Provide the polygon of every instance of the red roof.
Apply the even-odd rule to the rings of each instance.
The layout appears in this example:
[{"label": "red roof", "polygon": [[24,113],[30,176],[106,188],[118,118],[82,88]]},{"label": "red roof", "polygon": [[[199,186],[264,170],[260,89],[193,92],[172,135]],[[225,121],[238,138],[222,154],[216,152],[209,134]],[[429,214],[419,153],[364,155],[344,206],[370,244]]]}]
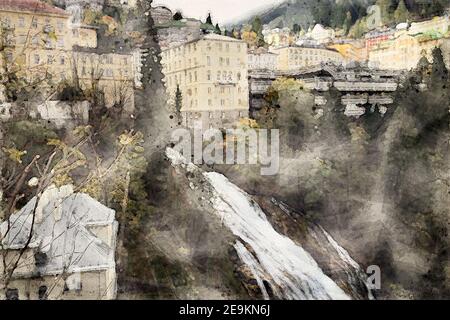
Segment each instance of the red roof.
[{"label": "red roof", "polygon": [[38,0],[0,0],[0,10],[19,11],[42,13],[61,15],[68,15],[68,13],[64,10],[45,3]]}]

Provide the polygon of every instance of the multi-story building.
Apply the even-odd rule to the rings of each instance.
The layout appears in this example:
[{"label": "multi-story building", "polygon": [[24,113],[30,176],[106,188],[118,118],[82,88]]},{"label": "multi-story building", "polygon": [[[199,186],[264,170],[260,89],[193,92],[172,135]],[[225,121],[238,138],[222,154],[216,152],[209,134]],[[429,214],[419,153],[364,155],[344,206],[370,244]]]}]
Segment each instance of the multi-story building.
[{"label": "multi-story building", "polygon": [[412,22],[407,32],[412,35],[429,33],[431,34],[435,33],[436,34],[445,35],[449,30],[449,16],[444,16],[440,17],[435,17],[429,20],[418,22]]},{"label": "multi-story building", "polygon": [[380,43],[376,46],[372,47],[368,54],[368,59],[369,67],[390,70],[409,70],[416,67],[418,62],[422,57],[426,57],[430,61],[432,61],[432,50],[440,45],[441,41],[428,35],[421,34],[415,35],[410,35],[405,31],[398,32],[394,38]]},{"label": "multi-story building", "polygon": [[109,53],[100,55],[89,50],[73,52],[72,62],[81,87],[87,91],[94,90],[99,90],[104,93],[105,102],[107,107],[120,106],[129,113],[133,112],[134,108],[134,71],[133,69],[134,59],[132,55],[124,54],[119,54]]},{"label": "multi-story building", "polygon": [[[7,263],[0,264],[0,275],[11,273],[11,278],[1,299],[18,300],[69,300],[92,299],[105,300],[114,299],[117,293],[115,262],[115,254],[118,225],[114,210],[107,208],[86,194],[73,193],[73,186],[63,186],[58,188],[53,185],[44,191],[39,199],[34,198],[19,211],[11,215],[7,221],[0,222],[0,253]],[[6,280],[0,276],[0,281]]]},{"label": "multi-story building", "polygon": [[45,3],[35,0],[0,0],[0,15],[2,30],[1,28],[2,39],[5,44],[5,53],[6,61],[1,61],[2,65],[4,63],[8,65],[9,69],[13,69],[19,74],[30,79],[37,77],[42,77],[49,73],[57,76],[67,73],[68,54],[70,53],[72,46],[70,39],[69,16],[64,10],[53,7]]},{"label": "multi-story building", "polygon": [[366,42],[365,46],[369,52],[372,48],[378,46],[379,44],[389,40],[393,38],[395,34],[395,30],[387,29],[388,28],[381,30],[376,30],[366,33],[365,38],[365,42]]},{"label": "multi-story building", "polygon": [[257,70],[276,70],[277,64],[277,54],[271,52],[265,48],[262,47],[248,51],[248,71]]},{"label": "multi-story building", "polygon": [[247,62],[247,47],[244,41],[215,34],[209,34],[179,46],[163,51],[162,56],[163,71],[165,75],[165,81],[171,104],[181,106],[181,112],[184,126],[203,128],[214,127],[218,128],[233,126],[240,118],[247,117],[249,109]]},{"label": "multi-story building", "polygon": [[97,54],[94,49],[97,48],[97,31],[95,27],[70,23],[70,13],[37,0],[0,0],[0,18],[2,22],[1,34],[6,46],[5,53],[6,61],[0,61],[0,67],[8,66],[9,70],[30,81],[45,80],[54,84],[65,82],[71,83],[77,78],[83,88],[91,88],[94,82],[98,89],[104,91],[106,106],[110,107],[121,103],[126,111],[131,112],[134,108],[134,62],[132,54]]},{"label": "multi-story building", "polygon": [[342,64],[346,61],[339,52],[333,49],[329,49],[321,46],[285,46],[287,47],[276,48],[271,51],[278,54],[277,61],[277,69],[281,71],[288,71],[310,66],[319,65],[323,63],[331,62],[338,65]]}]

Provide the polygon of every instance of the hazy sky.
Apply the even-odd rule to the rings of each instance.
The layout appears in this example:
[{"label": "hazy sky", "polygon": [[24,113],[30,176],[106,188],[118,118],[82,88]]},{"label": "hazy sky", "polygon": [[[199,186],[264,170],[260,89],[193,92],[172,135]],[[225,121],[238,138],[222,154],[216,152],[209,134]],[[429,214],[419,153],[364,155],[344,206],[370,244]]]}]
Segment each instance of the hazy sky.
[{"label": "hazy sky", "polygon": [[271,5],[283,2],[283,0],[154,0],[153,5],[164,5],[173,10],[180,9],[185,16],[204,20],[209,12],[211,12],[213,18],[213,22],[219,22],[219,24],[223,24],[228,23],[247,15],[256,9],[263,7],[267,7]]}]

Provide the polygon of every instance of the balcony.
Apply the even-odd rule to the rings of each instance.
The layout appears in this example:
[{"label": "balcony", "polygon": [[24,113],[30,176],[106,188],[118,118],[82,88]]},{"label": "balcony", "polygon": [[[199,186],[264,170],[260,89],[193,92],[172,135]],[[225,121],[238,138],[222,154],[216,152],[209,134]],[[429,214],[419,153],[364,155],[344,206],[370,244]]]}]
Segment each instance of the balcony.
[{"label": "balcony", "polygon": [[384,91],[389,92],[393,92],[397,90],[398,84],[393,82],[348,82],[340,81],[333,84],[339,91],[363,91],[382,92]]},{"label": "balcony", "polygon": [[368,95],[366,94],[356,95],[352,95],[346,94],[348,95],[343,96],[341,100],[343,105],[356,105],[361,104],[359,105],[366,104],[368,101]]}]

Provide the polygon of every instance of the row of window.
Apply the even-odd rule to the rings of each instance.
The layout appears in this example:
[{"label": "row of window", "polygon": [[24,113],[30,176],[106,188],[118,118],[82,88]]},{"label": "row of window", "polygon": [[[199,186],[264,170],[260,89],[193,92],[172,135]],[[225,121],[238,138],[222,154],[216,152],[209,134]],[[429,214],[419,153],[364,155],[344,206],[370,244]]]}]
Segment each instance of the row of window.
[{"label": "row of window", "polygon": [[[231,99],[220,99],[220,106],[222,107],[231,106],[232,104]],[[191,108],[198,107],[198,100],[194,99],[192,101],[191,99],[189,105],[190,107]],[[208,99],[208,106],[212,107],[213,105],[213,101],[212,99]],[[238,106],[243,106],[243,101],[242,99],[238,99]]]},{"label": "row of window", "polygon": [[[232,83],[236,78],[236,81],[240,81],[245,77],[239,71],[234,79],[234,74],[232,71],[226,72],[228,71],[217,71],[215,80],[220,81]],[[178,85],[183,82],[183,77],[181,73],[180,75],[168,76],[167,78],[168,86]],[[186,75],[185,79],[186,83],[198,82],[198,74],[195,70],[195,72],[190,72]],[[206,71],[206,81],[213,81],[213,78],[211,70]]]},{"label": "row of window", "polygon": [[[220,95],[221,94],[226,94],[224,93],[231,94],[232,92],[232,91],[231,87],[225,87],[221,86],[219,90]],[[197,87],[196,89],[195,87],[194,90],[190,89],[191,88],[187,89],[187,93],[190,97],[192,94],[197,95],[198,91]],[[211,95],[213,91],[212,87],[208,87],[208,95]],[[242,88],[240,87],[239,86],[237,90],[239,94],[242,93]]]},{"label": "row of window", "polygon": [[[26,25],[26,21],[25,17],[21,16],[20,15],[17,19],[17,20],[10,17],[3,17],[1,20],[2,25],[6,27],[16,27],[21,28],[30,27]],[[49,18],[40,19],[40,18],[35,16],[34,18],[33,16],[31,23],[31,28],[36,29],[40,23],[42,23],[46,26],[53,28],[52,22],[53,21]],[[65,22],[61,21],[57,21],[56,25],[56,29],[58,32],[62,32],[64,30]]]},{"label": "row of window", "polygon": [[79,58],[83,64],[86,64],[89,58],[90,63],[93,64],[97,61],[101,64],[118,65],[120,64],[125,65],[129,65],[129,61],[128,57],[123,57],[115,59],[114,60],[114,56],[110,55],[103,55],[99,57],[96,55],[90,55],[89,57],[87,56],[83,56]]},{"label": "row of window", "polygon": [[[168,59],[179,56],[183,56],[187,53],[192,53],[197,51],[197,43],[192,43],[184,46],[179,47],[167,50],[168,51],[163,52],[163,56]],[[211,51],[214,45],[220,51],[230,52],[231,49],[234,48],[239,52],[245,49],[245,44],[240,43],[234,44],[219,42],[211,43],[213,42],[207,42],[206,47],[207,51]]]},{"label": "row of window", "polygon": [[38,65],[42,63],[51,64],[59,63],[61,65],[65,65],[66,61],[65,57],[63,56],[59,56],[59,58],[57,62],[55,58],[53,55],[47,55],[46,58],[46,63],[45,60],[45,55],[44,57],[40,57],[42,56],[38,54],[34,54],[33,61],[35,65]]}]

